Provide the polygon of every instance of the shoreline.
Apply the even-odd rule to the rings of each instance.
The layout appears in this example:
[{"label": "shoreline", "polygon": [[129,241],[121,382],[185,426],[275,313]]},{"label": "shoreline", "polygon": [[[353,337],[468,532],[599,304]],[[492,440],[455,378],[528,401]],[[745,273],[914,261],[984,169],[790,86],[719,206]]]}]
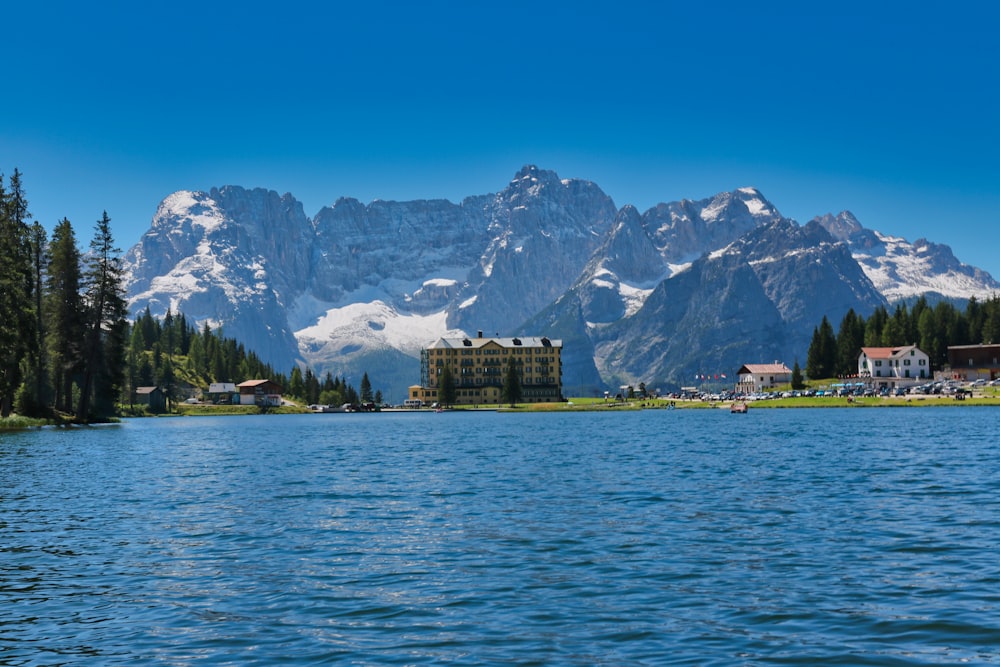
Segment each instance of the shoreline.
[{"label": "shoreline", "polygon": [[[650,399],[612,402],[601,399],[571,398],[564,402],[553,403],[519,404],[513,408],[506,405],[488,406],[456,406],[442,410],[443,413],[462,412],[536,413],[555,412],[635,412],[647,410],[731,410],[733,401],[704,401],[692,399]],[[921,396],[874,398],[813,397],[781,398],[747,401],[748,411],[760,410],[814,408],[825,409],[871,408],[984,407],[1000,407],[1000,395],[975,397],[959,400],[949,396]],[[168,418],[213,416],[241,416],[261,413],[255,409],[233,410],[231,405],[216,409],[182,410],[177,412],[152,415],[126,415],[118,419]],[[0,432],[66,426],[71,425],[44,420],[26,419],[13,415],[0,421]],[[387,408],[370,414],[382,412],[396,414],[435,414],[437,410],[426,408]],[[313,412],[300,407],[273,410],[270,414],[338,414]]]}]

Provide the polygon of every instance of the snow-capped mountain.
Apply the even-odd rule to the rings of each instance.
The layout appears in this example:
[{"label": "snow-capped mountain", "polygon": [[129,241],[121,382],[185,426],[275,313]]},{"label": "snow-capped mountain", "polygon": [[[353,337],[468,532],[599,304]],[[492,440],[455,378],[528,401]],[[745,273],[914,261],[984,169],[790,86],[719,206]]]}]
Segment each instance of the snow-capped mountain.
[{"label": "snow-capped mountain", "polygon": [[825,315],[837,321],[849,307],[863,314],[896,298],[926,291],[951,296],[990,295],[999,285],[986,273],[958,263],[947,247],[920,241],[911,245],[865,229],[849,214],[818,218],[803,227],[785,218],[757,189],[743,188],[704,199],[660,204],[642,214],[629,204],[619,210],[598,185],[527,165],[499,193],[471,196],[462,201],[361,202],[343,197],[310,219],[291,195],[229,186],[204,192],[176,192],[162,201],[147,233],[125,256],[132,312],[149,308],[159,316],[169,308],[235,337],[279,369],[305,362],[315,370],[353,377],[365,370],[390,398],[401,401],[407,386],[417,381],[419,350],[438,337],[487,333],[547,335],[564,339],[564,383],[569,393],[599,389],[619,381],[678,384],[698,370],[734,369],[743,363],[804,357],[813,326]]},{"label": "snow-capped mountain", "polygon": [[960,262],[948,246],[934,243],[922,238],[910,243],[904,238],[888,236],[876,231],[865,229],[848,210],[835,216],[828,214],[814,219],[837,239],[846,242],[853,256],[879,291],[891,302],[906,300],[923,295],[949,299],[964,300],[972,296],[983,299],[1000,292],[1000,284],[987,272]]}]

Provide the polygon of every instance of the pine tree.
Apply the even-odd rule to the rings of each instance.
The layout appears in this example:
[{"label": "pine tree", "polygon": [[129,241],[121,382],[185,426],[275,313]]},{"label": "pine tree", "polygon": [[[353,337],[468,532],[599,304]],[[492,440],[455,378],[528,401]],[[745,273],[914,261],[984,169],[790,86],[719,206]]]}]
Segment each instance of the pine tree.
[{"label": "pine tree", "polygon": [[49,412],[52,397],[48,371],[48,359],[45,333],[46,321],[43,306],[46,270],[48,264],[47,237],[45,229],[36,221],[30,228],[29,242],[32,283],[31,287],[33,323],[30,328],[31,339],[23,370],[25,381],[18,396],[17,409],[20,414],[38,417],[44,416]]},{"label": "pine tree", "polygon": [[834,373],[837,361],[837,348],[836,339],[828,319],[824,316],[819,327],[814,329],[811,343],[808,350],[806,372],[809,378],[816,379],[831,377]]},{"label": "pine tree", "polygon": [[985,314],[983,305],[973,295],[967,303],[965,314],[965,319],[967,326],[965,330],[969,337],[967,341],[950,341],[950,345],[969,344],[974,344],[982,342],[980,337],[985,321]]},{"label": "pine tree", "polygon": [[119,395],[123,376],[127,305],[124,297],[123,276],[118,249],[114,243],[106,210],[96,224],[86,275],[86,344],[83,377],[76,417],[81,422],[109,417],[113,410],[113,399]]},{"label": "pine tree", "polygon": [[152,345],[160,340],[160,328],[158,323],[152,316],[148,304],[140,321],[136,324],[141,327],[146,351],[152,351]]},{"label": "pine tree", "polygon": [[33,331],[35,317],[32,311],[32,274],[30,244],[30,233],[27,221],[30,217],[21,183],[21,173],[16,169],[10,179],[9,192],[4,188],[0,176],[0,418],[10,415],[15,393],[21,384],[23,372],[21,361],[29,355],[32,343],[35,339]]},{"label": "pine tree", "polygon": [[927,308],[922,311],[919,317],[918,328],[918,347],[928,355],[931,371],[938,369],[947,358],[947,348],[942,337],[939,336],[939,330],[933,309]]},{"label": "pine tree", "polygon": [[173,364],[170,357],[166,357],[160,370],[160,374],[156,385],[161,387],[165,397],[168,411],[176,397],[176,379]]},{"label": "pine tree", "polygon": [[866,347],[878,347],[882,346],[882,332],[889,318],[888,314],[885,308],[880,305],[866,321],[864,342]]},{"label": "pine tree", "polygon": [[172,358],[175,352],[174,348],[175,342],[175,333],[174,318],[170,307],[168,306],[162,325],[162,330],[161,347],[166,354],[168,358]]},{"label": "pine tree", "polygon": [[366,371],[363,375],[360,386],[360,398],[363,403],[368,403],[372,402],[372,387],[367,373]]},{"label": "pine tree", "polygon": [[791,378],[791,388],[794,390],[799,390],[804,389],[806,385],[797,359],[796,359],[793,366]]},{"label": "pine tree", "polygon": [[507,363],[507,368],[501,392],[501,400],[513,407],[522,400],[522,388],[519,373],[513,357],[509,357]]},{"label": "pine tree", "polygon": [[822,377],[821,344],[820,339],[819,328],[815,326],[807,353],[806,374],[810,379],[818,379]]},{"label": "pine tree", "polygon": [[131,409],[134,404],[134,399],[137,387],[142,385],[138,385],[139,373],[140,366],[145,357],[144,349],[145,345],[142,334],[142,330],[137,321],[131,328],[130,336],[127,354],[127,401]]},{"label": "pine tree", "polygon": [[188,355],[191,362],[192,368],[195,374],[202,378],[207,377],[207,366],[204,346],[202,337],[196,334],[191,336]]},{"label": "pine tree", "polygon": [[289,394],[294,397],[300,399],[306,399],[305,385],[302,370],[296,365],[291,370],[288,388]]},{"label": "pine tree", "polygon": [[64,218],[54,228],[49,251],[50,258],[45,302],[44,307],[49,325],[47,336],[54,392],[54,404],[57,409],[67,413],[73,412],[73,386],[82,371],[84,328],[83,302],[81,296],[81,259],[73,228],[69,220]]},{"label": "pine tree", "polygon": [[1000,344],[1000,298],[995,297],[985,303],[981,339],[982,344]]},{"label": "pine tree", "polygon": [[447,407],[454,405],[457,400],[457,387],[455,377],[450,368],[447,364],[442,367],[441,372],[438,377],[438,397],[440,406]]},{"label": "pine tree", "polygon": [[852,308],[842,319],[836,340],[837,356],[835,371],[836,375],[854,375],[857,371],[858,359],[861,349],[864,345],[864,319],[858,316]]},{"label": "pine tree", "polygon": [[[304,382],[306,401],[310,404],[315,404],[319,402],[320,388],[320,384],[317,377],[311,368],[307,367],[305,373]],[[255,358],[255,355],[251,354],[249,357]]]}]

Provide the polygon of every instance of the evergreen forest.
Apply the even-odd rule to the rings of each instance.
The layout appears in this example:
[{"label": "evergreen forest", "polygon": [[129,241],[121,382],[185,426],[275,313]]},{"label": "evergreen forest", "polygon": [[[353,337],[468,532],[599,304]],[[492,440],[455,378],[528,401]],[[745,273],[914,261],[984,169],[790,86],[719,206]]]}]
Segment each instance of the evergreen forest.
[{"label": "evergreen forest", "polygon": [[995,295],[984,302],[971,297],[963,310],[949,301],[941,301],[932,306],[925,297],[920,297],[909,307],[904,303],[897,304],[891,314],[886,307],[879,308],[866,319],[851,310],[843,317],[836,333],[826,316],[814,330],[808,352],[805,373],[811,379],[854,376],[858,371],[858,359],[862,347],[899,347],[913,344],[928,355],[932,372],[943,369],[948,363],[948,346],[1000,343],[1000,296]]}]

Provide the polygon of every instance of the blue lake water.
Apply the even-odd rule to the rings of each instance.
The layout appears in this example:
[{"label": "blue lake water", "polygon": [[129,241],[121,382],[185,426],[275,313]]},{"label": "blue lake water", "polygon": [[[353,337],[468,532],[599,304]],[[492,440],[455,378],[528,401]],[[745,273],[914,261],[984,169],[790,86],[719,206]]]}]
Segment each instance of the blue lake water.
[{"label": "blue lake water", "polygon": [[1000,412],[985,407],[920,409],[752,410],[745,416],[722,410],[552,414],[351,414],[130,420],[118,426],[0,434],[0,665],[152,664],[551,665],[889,665],[1000,664]]}]

